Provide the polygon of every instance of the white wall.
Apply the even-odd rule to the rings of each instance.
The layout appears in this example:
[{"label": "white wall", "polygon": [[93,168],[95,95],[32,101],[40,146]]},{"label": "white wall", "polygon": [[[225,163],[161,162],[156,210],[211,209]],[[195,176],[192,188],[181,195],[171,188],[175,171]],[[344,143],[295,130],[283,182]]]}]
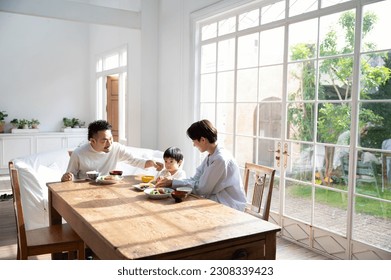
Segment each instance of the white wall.
[{"label": "white wall", "polygon": [[[81,23],[50,18],[3,12],[0,11],[0,81],[4,88],[0,92],[0,110],[5,110],[9,115],[7,122],[14,118],[38,118],[41,122],[40,131],[60,131],[63,117],[76,117],[88,123],[95,119],[95,59],[96,55],[124,45],[128,46],[129,53],[128,58],[129,71],[128,80],[128,133],[128,145],[141,146],[140,103],[140,86],[141,50],[140,30],[113,26]],[[140,1],[109,1],[99,0],[99,5],[136,11],[140,11]],[[46,16],[52,12],[56,14],[55,6],[48,5],[39,10]],[[12,127],[8,124],[6,128],[8,133]],[[155,88],[154,95],[158,94]],[[117,23],[113,17],[112,22]],[[85,0],[79,2],[91,2]]]},{"label": "white wall", "polygon": [[195,121],[194,116],[195,111],[194,96],[191,79],[193,64],[193,54],[191,20],[191,14],[198,10],[220,1],[216,0],[202,0],[198,1],[188,0],[160,0],[159,27],[159,96],[159,110],[158,121],[159,125],[158,136],[158,147],[163,150],[171,146],[177,146],[182,150],[185,156],[185,161],[184,168],[188,175],[193,175],[197,164],[195,160],[200,153],[193,147],[192,142],[186,135],[187,128]]},{"label": "white wall", "polygon": [[140,122],[139,120],[141,135],[140,142],[141,146],[148,148],[156,148],[158,144],[158,140],[157,133],[159,125],[158,119],[159,101],[158,97],[159,93],[158,83],[159,69],[159,62],[158,58],[159,52],[159,0],[143,0],[141,8],[141,66],[139,70],[141,75],[140,78],[141,85],[140,90]]},{"label": "white wall", "polygon": [[88,56],[88,44],[89,38],[88,25],[45,18],[34,17],[7,13],[0,13],[0,82],[1,86],[0,95],[0,110],[5,110],[8,114],[7,122],[14,118],[37,119],[41,121],[40,130],[45,131],[60,131],[63,117],[76,117],[87,121],[91,120],[91,114],[88,99],[84,98],[89,89]]}]

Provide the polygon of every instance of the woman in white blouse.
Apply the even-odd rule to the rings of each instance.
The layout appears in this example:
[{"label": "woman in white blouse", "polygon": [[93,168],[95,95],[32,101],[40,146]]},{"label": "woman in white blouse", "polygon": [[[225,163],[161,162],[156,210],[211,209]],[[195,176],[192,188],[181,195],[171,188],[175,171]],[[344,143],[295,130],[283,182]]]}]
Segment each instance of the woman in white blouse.
[{"label": "woman in white blouse", "polygon": [[223,204],[238,210],[243,211],[246,204],[246,198],[241,177],[239,168],[233,156],[226,150],[217,144],[217,130],[209,120],[202,120],[192,124],[187,130],[187,134],[192,141],[194,146],[202,153],[207,151],[208,155],[197,169],[193,177],[186,179],[173,179],[165,178],[159,181],[156,187],[171,187],[176,188],[182,186],[192,187],[194,193]]}]

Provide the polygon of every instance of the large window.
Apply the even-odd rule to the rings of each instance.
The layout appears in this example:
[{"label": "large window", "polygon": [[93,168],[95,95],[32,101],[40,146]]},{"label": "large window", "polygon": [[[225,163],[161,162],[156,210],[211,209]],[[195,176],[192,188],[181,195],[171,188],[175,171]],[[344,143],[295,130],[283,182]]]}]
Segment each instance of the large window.
[{"label": "large window", "polygon": [[[197,74],[200,117],[209,119],[216,124],[219,132],[219,142],[232,152],[242,168],[247,161],[276,167],[279,188],[273,195],[272,209],[279,214],[343,237],[348,244],[334,255],[349,254],[352,259],[355,251],[349,248],[351,239],[373,245],[391,252],[391,239],[385,235],[391,234],[391,139],[391,63],[391,37],[384,35],[391,25],[390,15],[391,1],[372,1],[284,0],[259,2],[198,21],[199,70]],[[371,228],[382,240],[372,241],[360,227],[374,217],[379,223]],[[305,237],[299,235],[296,240],[308,240],[302,243],[310,244],[309,238],[317,238],[314,232]]]}]

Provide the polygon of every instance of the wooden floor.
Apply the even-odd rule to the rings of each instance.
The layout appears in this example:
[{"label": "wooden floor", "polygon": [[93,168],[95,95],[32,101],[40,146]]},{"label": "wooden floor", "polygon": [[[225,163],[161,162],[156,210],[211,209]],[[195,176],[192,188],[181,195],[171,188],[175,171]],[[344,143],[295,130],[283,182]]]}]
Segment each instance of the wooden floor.
[{"label": "wooden floor", "polygon": [[[13,211],[12,200],[6,200],[4,201],[0,201],[0,260],[16,260],[16,231],[14,213]],[[276,260],[327,260],[327,258],[317,253],[302,247],[291,242],[281,238],[277,238],[277,247]],[[43,255],[45,256],[32,257],[31,259],[50,259],[50,255]]]}]

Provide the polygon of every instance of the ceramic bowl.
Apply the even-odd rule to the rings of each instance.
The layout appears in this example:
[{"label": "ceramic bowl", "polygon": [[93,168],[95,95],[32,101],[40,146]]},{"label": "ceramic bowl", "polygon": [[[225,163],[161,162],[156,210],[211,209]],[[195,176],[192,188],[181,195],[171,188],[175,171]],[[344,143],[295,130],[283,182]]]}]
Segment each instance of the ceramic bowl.
[{"label": "ceramic bowl", "polygon": [[99,177],[100,173],[96,171],[87,171],[86,174],[89,179],[94,180],[95,180]]},{"label": "ceramic bowl", "polygon": [[121,176],[123,173],[123,171],[119,170],[113,170],[108,173],[111,175],[116,175]]},{"label": "ceramic bowl", "polygon": [[148,183],[154,179],[154,176],[149,175],[145,175],[141,177],[141,179],[143,183]]},{"label": "ceramic bowl", "polygon": [[170,194],[173,190],[170,188],[148,188],[144,190],[144,193],[151,199],[164,199],[170,197]]},{"label": "ceramic bowl", "polygon": [[190,187],[179,187],[175,189],[179,191],[184,191],[188,193],[189,195],[192,191],[192,188]]},{"label": "ceramic bowl", "polygon": [[176,203],[182,202],[182,201],[188,197],[189,193],[185,191],[176,190],[172,192],[171,193],[171,197],[173,197],[174,198]]}]

